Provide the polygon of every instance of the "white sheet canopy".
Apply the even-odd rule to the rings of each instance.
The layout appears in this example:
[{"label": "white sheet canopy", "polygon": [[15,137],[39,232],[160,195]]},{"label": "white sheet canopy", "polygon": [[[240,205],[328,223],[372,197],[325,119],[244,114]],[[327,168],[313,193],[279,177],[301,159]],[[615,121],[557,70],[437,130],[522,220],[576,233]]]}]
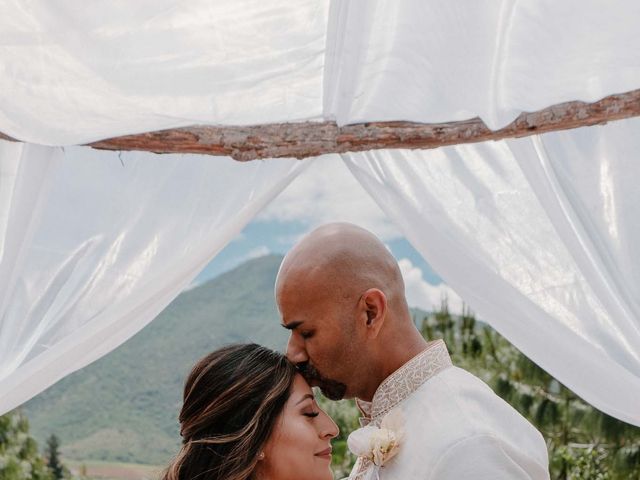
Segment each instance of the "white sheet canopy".
[{"label": "white sheet canopy", "polygon": [[277,195],[307,164],[288,159],[240,164],[228,158],[213,159],[205,156],[175,155],[158,156],[146,153],[123,153],[119,156],[83,147],[55,148],[0,141],[0,191],[4,194],[0,212],[0,230],[5,233],[0,244],[0,319],[0,412],[14,408],[68,374],[106,354],[132,336],[149,322],[194,279],[199,272],[230,240],[234,238],[262,207]]},{"label": "white sheet canopy", "polygon": [[599,0],[484,0],[445,2],[434,0],[182,0],[153,0],[85,2],[81,0],[34,1],[6,0],[0,3],[0,131],[20,140],[49,145],[79,144],[114,136],[202,123],[244,125],[336,118],[339,124],[369,121],[406,120],[430,123],[481,117],[492,129],[506,125],[522,111],[532,111],[565,101],[590,100],[639,88],[640,78],[640,3],[634,0],[606,2]]},{"label": "white sheet canopy", "polygon": [[[229,159],[189,155],[101,152],[73,145],[120,135],[197,124],[240,125],[334,119],[339,123],[404,120],[430,123],[480,117],[492,128],[504,127],[520,113],[571,100],[591,100],[640,88],[640,5],[637,1],[551,0],[444,2],[433,0],[300,0],[142,0],[135,2],[32,1],[8,0],[0,3],[0,131],[27,143],[0,142],[0,413],[14,408],[63,377],[112,350],[153,319],[233,236],[311,161],[277,160],[240,164]],[[516,140],[442,148],[430,151],[376,151],[342,156],[352,172],[423,256],[473,308],[539,365],[605,412],[640,427],[640,264],[633,248],[640,240],[640,157],[640,121],[628,120],[607,125]]]},{"label": "white sheet canopy", "polygon": [[587,128],[516,140],[457,146],[427,151],[379,151],[344,155],[353,173],[389,217],[396,220],[410,242],[472,308],[531,358],[596,407],[630,423],[637,423],[640,412],[640,259],[633,252],[640,243],[640,189],[635,180],[640,177],[640,118],[601,127]]}]

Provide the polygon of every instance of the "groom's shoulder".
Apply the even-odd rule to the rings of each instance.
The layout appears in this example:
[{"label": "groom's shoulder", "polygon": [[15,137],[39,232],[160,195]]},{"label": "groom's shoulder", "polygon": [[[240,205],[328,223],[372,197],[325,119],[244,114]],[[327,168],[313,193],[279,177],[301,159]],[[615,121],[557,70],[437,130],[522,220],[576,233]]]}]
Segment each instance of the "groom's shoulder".
[{"label": "groom's shoulder", "polygon": [[509,438],[516,442],[526,439],[537,444],[542,438],[539,432],[518,411],[497,395],[493,391],[486,383],[466,370],[452,366],[440,372],[420,387],[408,401],[405,407],[405,413],[412,418],[415,424],[429,424],[430,430],[446,431],[455,436],[492,435]]},{"label": "groom's shoulder", "polygon": [[485,382],[461,368],[452,366],[442,370],[428,380],[402,403],[402,410],[408,420],[406,424],[407,433],[405,449],[409,459],[413,455],[423,455],[426,451],[434,462],[455,448],[456,455],[464,453],[465,449],[470,449],[470,455],[480,447],[487,449],[494,445],[513,459],[528,458],[543,469],[547,461],[546,445],[542,436],[529,422],[512,407],[493,392]]},{"label": "groom's shoulder", "polygon": [[468,371],[454,365],[449,366],[449,367],[442,369],[420,386],[415,392],[415,396],[419,398],[428,397],[432,398],[436,396],[459,397],[464,397],[471,396],[479,400],[493,401],[499,398],[485,382]]},{"label": "groom's shoulder", "polygon": [[493,391],[484,381],[462,368],[452,366],[441,371],[415,391],[414,405],[407,407],[416,409],[417,414],[423,413],[432,415],[441,416],[445,419],[457,419],[472,429],[484,430],[496,420],[512,419],[527,421],[514,408],[497,395]]}]

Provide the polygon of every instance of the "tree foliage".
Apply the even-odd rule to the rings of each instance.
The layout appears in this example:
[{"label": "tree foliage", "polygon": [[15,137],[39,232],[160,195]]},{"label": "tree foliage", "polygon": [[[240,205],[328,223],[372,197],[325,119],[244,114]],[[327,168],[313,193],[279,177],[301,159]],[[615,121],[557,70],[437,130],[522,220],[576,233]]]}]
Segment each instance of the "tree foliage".
[{"label": "tree foliage", "polygon": [[53,476],[54,480],[62,480],[65,476],[65,470],[60,460],[59,455],[59,441],[56,435],[52,434],[47,440],[46,456],[47,462],[47,466]]},{"label": "tree foliage", "polygon": [[19,412],[13,412],[0,417],[0,479],[5,480],[54,480],[46,466],[44,461],[39,454],[36,442],[29,434],[29,425],[26,417]]}]

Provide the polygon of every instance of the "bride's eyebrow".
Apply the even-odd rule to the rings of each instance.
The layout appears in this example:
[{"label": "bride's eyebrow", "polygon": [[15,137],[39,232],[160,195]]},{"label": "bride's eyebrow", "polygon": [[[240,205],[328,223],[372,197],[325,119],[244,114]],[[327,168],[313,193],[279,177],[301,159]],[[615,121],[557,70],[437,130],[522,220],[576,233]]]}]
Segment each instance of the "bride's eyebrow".
[{"label": "bride's eyebrow", "polygon": [[308,399],[314,399],[314,396],[311,394],[307,394],[301,398],[296,404],[297,405],[298,405],[304,401]]}]

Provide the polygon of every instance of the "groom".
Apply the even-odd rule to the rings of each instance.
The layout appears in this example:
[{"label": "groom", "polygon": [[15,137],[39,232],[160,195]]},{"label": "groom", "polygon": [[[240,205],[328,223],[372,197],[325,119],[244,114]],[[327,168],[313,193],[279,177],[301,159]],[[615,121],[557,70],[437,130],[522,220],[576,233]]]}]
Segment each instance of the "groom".
[{"label": "groom", "polygon": [[[386,414],[401,412],[404,435],[395,455],[379,470],[380,480],[460,480],[471,479],[494,480],[541,480],[549,478],[546,445],[540,433],[478,378],[452,365],[445,345],[442,341],[426,342],[414,325],[405,296],[403,280],[397,262],[376,236],[352,224],[337,223],[323,226],[310,233],[291,249],[283,261],[276,282],[276,298],[284,327],[291,332],[286,352],[312,386],[318,386],[329,399],[355,398],[363,417],[361,423],[379,427]],[[360,457],[351,475],[365,474],[375,467],[368,459]]]}]

